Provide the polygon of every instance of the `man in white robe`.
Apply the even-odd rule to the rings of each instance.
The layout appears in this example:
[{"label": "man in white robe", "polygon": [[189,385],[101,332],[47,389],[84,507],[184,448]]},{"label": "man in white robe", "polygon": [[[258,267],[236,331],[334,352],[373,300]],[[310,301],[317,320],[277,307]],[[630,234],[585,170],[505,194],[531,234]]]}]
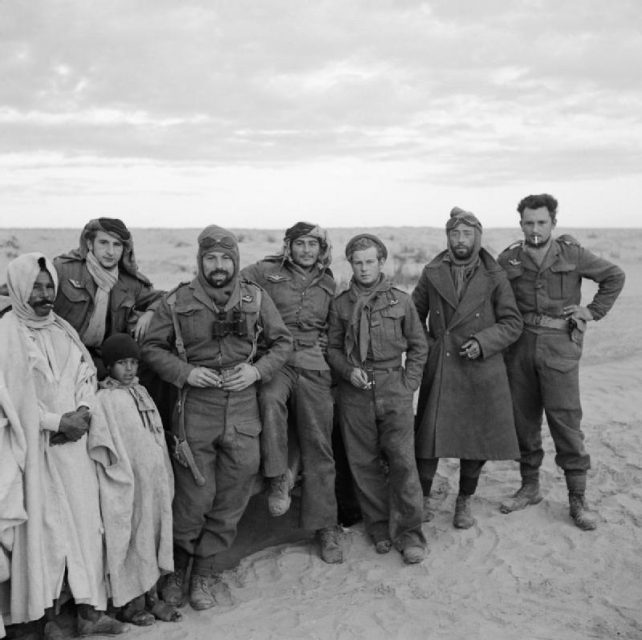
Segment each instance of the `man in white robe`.
[{"label": "man in white robe", "polygon": [[[23,254],[10,263],[7,270],[7,282],[12,308],[0,321],[0,377],[6,385],[0,410],[0,424],[3,418],[11,424],[16,445],[0,451],[0,466],[4,466],[4,457],[12,456],[21,467],[24,483],[15,483],[16,491],[22,491],[27,520],[14,526],[9,557],[9,580],[0,584],[0,611],[5,623],[16,624],[44,618],[43,638],[50,639],[64,637],[54,618],[55,607],[65,585],[77,605],[79,634],[121,634],[127,627],[103,613],[107,605],[104,573],[103,536],[95,462],[90,457],[87,450],[87,433],[92,423],[96,381],[92,359],[71,326],[52,311],[58,283],[54,266],[40,253]],[[104,450],[96,455],[109,455]]]}]

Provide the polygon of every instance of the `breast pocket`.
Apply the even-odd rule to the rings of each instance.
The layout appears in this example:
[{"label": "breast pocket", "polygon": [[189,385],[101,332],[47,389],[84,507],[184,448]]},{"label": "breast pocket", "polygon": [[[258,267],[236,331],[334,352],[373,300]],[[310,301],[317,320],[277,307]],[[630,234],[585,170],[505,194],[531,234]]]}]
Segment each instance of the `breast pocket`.
[{"label": "breast pocket", "polygon": [[571,297],[578,285],[578,279],[576,271],[576,266],[572,264],[551,265],[550,273],[548,279],[548,291],[551,298],[558,299],[565,299]]},{"label": "breast pocket", "polygon": [[206,316],[205,310],[201,307],[188,305],[181,307],[176,306],[176,312],[183,339],[186,345],[193,344],[211,338],[212,332],[212,319]]},{"label": "breast pocket", "polygon": [[403,324],[404,310],[400,304],[395,304],[381,310],[378,315],[380,324],[376,325],[376,320],[374,320],[373,325],[383,342],[390,339],[399,340],[403,339]]},{"label": "breast pocket", "polygon": [[56,300],[55,305],[55,312],[62,317],[78,330],[86,315],[89,307],[92,303],[92,299],[89,291],[80,285],[76,286],[68,280],[62,280]]}]

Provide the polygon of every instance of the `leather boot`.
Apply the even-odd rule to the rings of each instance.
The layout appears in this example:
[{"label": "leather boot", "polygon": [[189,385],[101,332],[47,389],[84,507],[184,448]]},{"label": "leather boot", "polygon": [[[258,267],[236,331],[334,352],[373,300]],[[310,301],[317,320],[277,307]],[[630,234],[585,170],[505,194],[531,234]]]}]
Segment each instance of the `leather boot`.
[{"label": "leather boot", "polygon": [[521,488],[508,500],[500,505],[500,511],[505,514],[524,509],[528,506],[537,504],[542,501],[543,497],[540,490],[539,478],[531,479],[523,478]]},{"label": "leather boot", "polygon": [[576,526],[582,530],[588,531],[596,529],[598,520],[597,514],[589,509],[583,493],[573,493],[569,492],[569,509],[570,515]]},{"label": "leather boot", "polygon": [[471,501],[472,497],[471,495],[459,494],[456,500],[456,504],[453,522],[454,528],[467,529],[473,526],[476,521],[471,512]]},{"label": "leather boot", "polygon": [[187,572],[191,558],[189,554],[181,548],[174,546],[174,572],[166,576],[162,582],[162,587],[160,590],[160,594],[163,601],[168,604],[175,607],[182,607],[186,604],[187,598],[185,592],[185,585],[187,577]]},{"label": "leather boot", "polygon": [[585,472],[567,472],[565,476],[569,497],[569,509],[570,515],[577,527],[583,530],[594,530],[597,526],[598,518],[597,514],[589,509],[585,499],[585,495],[587,480]]},{"label": "leather boot", "polygon": [[216,603],[214,596],[211,592],[209,586],[209,581],[208,577],[196,574],[191,575],[189,587],[189,601],[192,608],[196,610],[205,610],[213,607]]},{"label": "leather boot", "polygon": [[405,564],[416,564],[420,563],[425,559],[426,555],[426,551],[425,547],[414,544],[410,544],[404,547],[402,551],[402,556]]},{"label": "leather boot", "polygon": [[323,561],[330,564],[336,564],[343,563],[344,559],[340,538],[341,535],[337,526],[333,526],[320,529],[316,532],[320,546],[320,556]]},{"label": "leather boot", "polygon": [[289,509],[291,504],[290,489],[290,483],[287,474],[283,474],[269,479],[268,500],[268,509],[271,516],[276,517],[284,515]]}]

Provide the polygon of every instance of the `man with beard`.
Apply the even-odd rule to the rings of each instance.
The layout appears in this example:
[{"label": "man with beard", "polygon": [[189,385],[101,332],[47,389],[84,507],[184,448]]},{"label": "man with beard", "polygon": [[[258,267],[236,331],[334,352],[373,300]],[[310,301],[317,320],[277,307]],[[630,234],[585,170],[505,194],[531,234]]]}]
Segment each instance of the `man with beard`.
[{"label": "man with beard", "polygon": [[515,459],[519,453],[512,412],[511,398],[502,351],[519,337],[523,325],[511,288],[503,271],[489,253],[481,247],[482,225],[473,213],[454,207],[446,226],[448,248],[439,254],[424,268],[412,297],[422,323],[429,317],[428,334],[429,354],[421,385],[416,418],[416,455],[424,499],[424,520],[432,519],[429,498],[439,458],[460,458],[460,479],[453,523],[456,528],[469,528],[475,523],[470,505],[485,460]]},{"label": "man with beard", "polygon": [[[543,459],[541,428],[544,411],[556,449],[556,462],[564,471],[569,498],[570,514],[576,526],[583,530],[594,530],[597,525],[597,515],[588,509],[585,497],[587,471],[590,467],[590,458],[584,447],[581,425],[582,413],[579,386],[579,362],[587,322],[601,319],[611,308],[624,285],[625,275],[619,267],[585,249],[571,236],[551,237],[556,224],[558,201],[548,194],[526,196],[517,206],[524,240],[513,244],[499,256],[498,261],[507,273],[524,320],[524,333],[505,355],[507,365],[521,455],[520,459],[521,487],[500,509],[505,514],[542,501],[538,472]],[[598,282],[598,290],[588,306],[580,305],[582,277]]]},{"label": "man with beard", "polygon": [[[54,618],[61,593],[72,595],[77,606],[78,631],[81,635],[122,633],[127,627],[103,613],[107,605],[104,578],[102,526],[95,464],[88,452],[87,433],[96,427],[98,416],[94,415],[96,376],[91,357],[70,325],[53,312],[58,280],[54,266],[41,253],[28,253],[17,258],[8,265],[7,283],[12,309],[0,321],[0,378],[5,385],[0,412],[0,424],[11,423],[12,446],[0,449],[0,466],[6,470],[9,455],[19,464],[24,482],[14,487],[21,492],[27,521],[14,527],[10,555],[10,581],[0,584],[0,612],[10,623],[21,623],[44,618],[43,638],[56,640],[64,636]],[[102,459],[109,454],[96,448],[91,452]]]},{"label": "man with beard", "polygon": [[[424,560],[426,543],[421,529],[422,509],[421,491],[414,456],[413,419],[413,393],[419,385],[427,351],[424,332],[410,297],[392,285],[382,272],[388,251],[380,239],[370,234],[358,234],[346,245],[346,256],[352,267],[353,275],[349,288],[334,300],[331,308],[328,347],[329,362],[339,379],[337,401],[340,425],[349,462],[357,488],[357,495],[367,531],[373,542],[377,553],[387,553],[394,545],[409,565]],[[405,366],[401,362],[405,352]]]},{"label": "man with beard", "polygon": [[100,380],[106,375],[100,356],[100,346],[104,339],[115,333],[132,333],[139,343],[149,326],[153,312],[153,303],[161,298],[162,292],[154,290],[149,280],[138,271],[134,253],[133,239],[130,232],[121,220],[114,218],[100,218],[89,221],[82,231],[78,248],[54,259],[54,264],[58,273],[60,284],[54,307],[56,313],[69,322],[79,334],[95,361]]},{"label": "man with beard", "polygon": [[[198,236],[197,275],[190,283],[181,285],[164,299],[155,314],[142,348],[142,357],[159,376],[180,390],[173,429],[178,443],[175,451],[174,544],[174,571],[162,589],[164,601],[177,606],[184,604],[183,585],[186,580],[188,565],[193,562],[189,584],[189,601],[194,609],[206,609],[216,605],[209,583],[215,571],[215,555],[230,547],[236,537],[237,525],[248,503],[260,462],[259,437],[261,426],[257,396],[257,382],[269,380],[286,362],[292,347],[292,339],[272,301],[259,287],[240,279],[238,243],[233,233],[211,224]],[[258,359],[256,351],[259,336],[267,350]]]},{"label": "man with beard", "polygon": [[283,251],[279,255],[269,257],[243,270],[243,275],[266,290],[274,302],[293,338],[294,349],[287,364],[261,385],[260,402],[263,425],[261,439],[263,474],[269,479],[268,508],[272,516],[284,515],[290,506],[290,492],[294,479],[288,476],[288,400],[294,414],[294,428],[302,460],[302,491],[300,524],[303,529],[317,530],[323,561],[339,564],[343,559],[337,527],[337,507],[335,495],[335,471],[332,447],[333,406],[330,369],[324,355],[327,338],[327,323],[330,304],[335,290],[335,283],[329,268],[331,260],[331,248],[326,232],[318,226],[307,222],[299,222],[285,232]]}]

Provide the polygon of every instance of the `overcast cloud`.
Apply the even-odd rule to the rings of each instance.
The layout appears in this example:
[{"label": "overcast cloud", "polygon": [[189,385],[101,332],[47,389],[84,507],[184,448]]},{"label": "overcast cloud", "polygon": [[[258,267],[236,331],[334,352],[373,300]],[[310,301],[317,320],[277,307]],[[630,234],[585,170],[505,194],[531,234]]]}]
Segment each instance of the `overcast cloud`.
[{"label": "overcast cloud", "polygon": [[642,198],[642,4],[637,0],[513,0],[430,1],[182,0],[0,0],[0,225],[5,226],[77,226],[98,215],[121,216],[132,226],[200,226],[214,221],[232,226],[282,227],[307,217],[328,226],[399,224],[441,225],[454,203],[476,211],[489,227],[514,225],[516,200],[530,192],[549,191],[561,198],[561,222],[575,226],[640,226],[631,205]]}]

